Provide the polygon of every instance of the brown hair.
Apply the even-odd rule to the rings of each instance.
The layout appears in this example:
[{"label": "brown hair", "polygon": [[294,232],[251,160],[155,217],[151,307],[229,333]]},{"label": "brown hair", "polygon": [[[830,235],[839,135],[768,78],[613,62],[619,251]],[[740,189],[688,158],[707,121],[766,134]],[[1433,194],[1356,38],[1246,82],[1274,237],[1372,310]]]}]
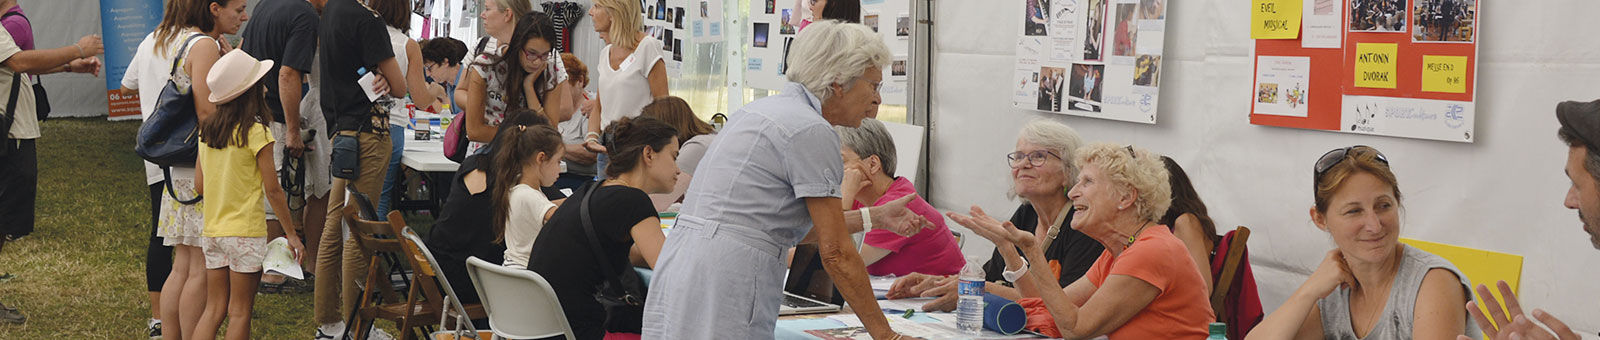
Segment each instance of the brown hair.
[{"label": "brown hair", "polygon": [[614,178],[631,171],[639,165],[646,147],[656,152],[664,149],[674,136],[678,134],[677,130],[662,120],[648,116],[641,116],[632,118],[622,118],[613,122],[605,128],[602,138],[607,151],[609,162],[604,170],[607,177]]},{"label": "brown hair", "polygon": [[411,11],[409,1],[403,0],[366,0],[368,7],[382,20],[389,26],[398,29],[402,32],[409,32],[412,12]]},{"label": "brown hair", "polygon": [[[563,65],[566,69],[568,77],[568,81],[575,82],[581,87],[589,85],[589,79],[588,75],[589,71],[588,67],[572,53],[561,53],[561,58]],[[577,91],[583,91],[579,87]]]},{"label": "brown hair", "polygon": [[655,100],[643,108],[641,115],[653,117],[661,120],[674,128],[678,131],[677,135],[679,144],[685,143],[691,138],[701,135],[715,133],[713,126],[697,117],[686,101],[678,97],[672,96],[666,96]]},{"label": "brown hair", "polygon": [[541,123],[529,125],[518,125],[506,124],[497,135],[500,139],[500,144],[493,149],[494,164],[499,165],[490,169],[494,181],[493,195],[494,229],[496,234],[495,243],[503,242],[510,208],[509,191],[519,183],[519,179],[523,176],[523,164],[537,160],[538,153],[545,153],[545,162],[560,161],[556,153],[564,146],[561,134],[548,124]]},{"label": "brown hair", "polygon": [[[164,48],[176,38],[180,32],[191,27],[198,28],[203,32],[212,30],[215,25],[215,19],[209,12],[209,4],[216,3],[226,6],[232,0],[171,0],[167,2],[162,20],[157,26],[154,32],[154,48],[157,56],[166,56],[177,51],[170,51]],[[183,56],[173,56],[178,58]]]},{"label": "brown hair", "polygon": [[1349,149],[1344,158],[1324,172],[1319,178],[1314,178],[1315,187],[1314,202],[1316,210],[1320,213],[1325,213],[1333,196],[1349,177],[1359,173],[1369,173],[1391,187],[1395,199],[1397,203],[1401,201],[1401,194],[1396,177],[1387,163],[1378,159],[1379,153],[1375,148],[1360,146]]},{"label": "brown hair", "polygon": [[1166,226],[1170,229],[1175,228],[1176,220],[1184,214],[1193,214],[1199,222],[1203,233],[1212,245],[1221,240],[1217,234],[1214,221],[1209,217],[1206,206],[1199,196],[1185,172],[1174,160],[1166,156],[1160,158],[1168,171],[1172,197],[1171,204],[1166,213],[1158,223]]},{"label": "brown hair", "polygon": [[246,147],[249,143],[249,137],[251,129],[256,123],[265,124],[272,121],[266,101],[264,88],[259,82],[252,85],[245,91],[237,97],[227,102],[218,104],[216,112],[211,118],[200,122],[200,134],[203,142],[209,147],[216,149],[221,149],[230,146]]},{"label": "brown hair", "polygon": [[1569,125],[1562,125],[1558,131],[1558,138],[1570,147],[1581,147],[1586,150],[1584,160],[1584,167],[1591,177],[1600,182],[1600,155],[1596,149],[1588,147],[1587,145],[1579,136],[1576,129]]}]

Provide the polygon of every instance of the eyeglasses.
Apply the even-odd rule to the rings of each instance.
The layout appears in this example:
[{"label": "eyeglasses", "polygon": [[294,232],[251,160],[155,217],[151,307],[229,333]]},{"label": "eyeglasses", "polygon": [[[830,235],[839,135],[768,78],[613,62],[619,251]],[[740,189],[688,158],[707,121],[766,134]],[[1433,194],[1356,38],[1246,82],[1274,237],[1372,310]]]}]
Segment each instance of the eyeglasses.
[{"label": "eyeglasses", "polygon": [[1319,158],[1314,167],[1314,181],[1319,182],[1326,173],[1334,166],[1340,163],[1350,156],[1360,152],[1371,152],[1375,154],[1375,159],[1387,166],[1390,164],[1385,155],[1370,146],[1360,145],[1356,145],[1347,147],[1331,150]]},{"label": "eyeglasses", "polygon": [[523,49],[523,55],[524,57],[532,60],[539,61],[547,60],[551,55],[553,50],[544,52],[539,52],[534,50],[528,49]]},{"label": "eyeglasses", "polygon": [[1034,167],[1042,166],[1045,160],[1050,157],[1054,157],[1060,159],[1059,155],[1052,151],[1039,150],[1025,153],[1020,151],[1010,153],[1006,155],[1008,163],[1011,167],[1019,167],[1025,159],[1028,164]]}]

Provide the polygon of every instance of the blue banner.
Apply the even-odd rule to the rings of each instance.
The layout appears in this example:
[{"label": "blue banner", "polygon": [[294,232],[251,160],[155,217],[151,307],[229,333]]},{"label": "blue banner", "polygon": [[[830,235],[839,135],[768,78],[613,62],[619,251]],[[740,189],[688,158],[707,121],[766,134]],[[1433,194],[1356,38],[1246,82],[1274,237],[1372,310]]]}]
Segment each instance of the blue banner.
[{"label": "blue banner", "polygon": [[100,0],[103,42],[105,47],[104,64],[108,93],[110,117],[114,119],[120,116],[139,115],[139,101],[136,95],[121,95],[118,90],[122,87],[121,80],[135,54],[139,44],[148,33],[152,32],[159,23],[163,14],[163,0]]}]

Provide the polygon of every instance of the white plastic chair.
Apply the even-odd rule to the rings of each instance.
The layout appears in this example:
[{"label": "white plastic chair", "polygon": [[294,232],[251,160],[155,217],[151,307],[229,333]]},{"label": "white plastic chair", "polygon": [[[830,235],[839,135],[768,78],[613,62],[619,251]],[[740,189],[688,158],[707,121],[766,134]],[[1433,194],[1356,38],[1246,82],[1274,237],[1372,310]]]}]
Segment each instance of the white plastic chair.
[{"label": "white plastic chair", "polygon": [[482,301],[483,306],[488,315],[491,330],[498,338],[521,339],[536,339],[563,335],[568,339],[576,339],[558,299],[549,283],[534,271],[508,268],[471,256],[467,260],[468,272]]}]

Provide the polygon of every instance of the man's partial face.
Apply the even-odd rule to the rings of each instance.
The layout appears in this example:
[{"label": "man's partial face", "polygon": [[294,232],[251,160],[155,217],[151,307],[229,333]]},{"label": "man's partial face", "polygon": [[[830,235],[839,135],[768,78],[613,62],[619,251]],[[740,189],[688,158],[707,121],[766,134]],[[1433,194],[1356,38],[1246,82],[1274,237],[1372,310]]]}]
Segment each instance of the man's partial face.
[{"label": "man's partial face", "polygon": [[1583,229],[1590,237],[1592,244],[1596,249],[1600,249],[1600,185],[1584,166],[1587,156],[1587,149],[1583,146],[1569,147],[1569,156],[1565,168],[1565,172],[1572,184],[1564,200],[1564,205],[1568,208],[1577,210]]}]

